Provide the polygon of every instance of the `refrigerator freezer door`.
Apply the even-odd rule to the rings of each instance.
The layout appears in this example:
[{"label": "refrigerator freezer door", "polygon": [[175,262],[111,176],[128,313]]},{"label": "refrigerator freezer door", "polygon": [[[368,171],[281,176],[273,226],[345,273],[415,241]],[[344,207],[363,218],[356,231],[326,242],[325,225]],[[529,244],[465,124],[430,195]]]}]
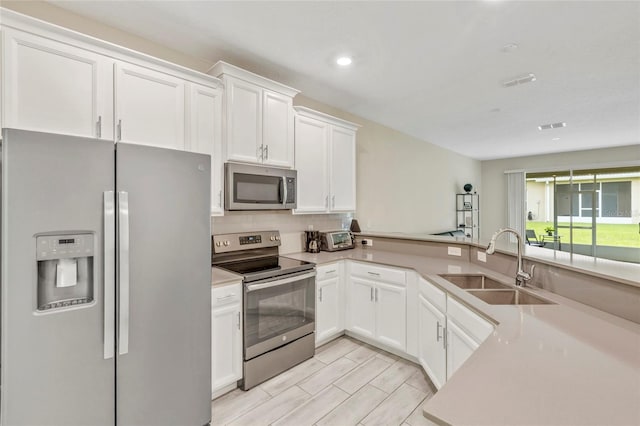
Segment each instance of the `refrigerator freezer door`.
[{"label": "refrigerator freezer door", "polygon": [[[117,144],[117,191],[128,193],[129,273],[128,294],[117,294],[120,307],[128,299],[128,324],[119,324],[120,334],[128,332],[128,353],[117,354],[117,423],[127,425],[204,425],[210,421],[211,337],[210,289],[211,281],[210,250],[210,157],[205,155],[129,144]],[[117,316],[122,322],[127,312],[119,312]]]},{"label": "refrigerator freezer door", "polygon": [[[115,420],[114,381],[115,370],[114,359],[104,359],[104,331],[114,327],[105,327],[103,282],[103,193],[114,189],[114,159],[113,142],[9,129],[4,129],[2,145],[2,222],[0,254],[1,260],[1,393],[0,424],[8,425],[113,425]],[[37,248],[36,235],[50,235],[68,235],[68,238],[41,238],[47,245],[46,253],[53,253],[52,245],[60,244],[55,251],[60,257],[75,244],[78,251],[77,240],[69,235],[81,235],[94,246],[82,248],[93,252],[93,262],[78,261],[77,277],[83,272],[93,283],[91,303],[74,304],[39,311],[37,305],[37,287],[39,269],[37,258],[43,251]],[[79,282],[74,286],[49,288],[55,294],[67,294],[80,286]],[[93,269],[79,268],[91,264]],[[53,272],[51,282],[58,277]]]}]

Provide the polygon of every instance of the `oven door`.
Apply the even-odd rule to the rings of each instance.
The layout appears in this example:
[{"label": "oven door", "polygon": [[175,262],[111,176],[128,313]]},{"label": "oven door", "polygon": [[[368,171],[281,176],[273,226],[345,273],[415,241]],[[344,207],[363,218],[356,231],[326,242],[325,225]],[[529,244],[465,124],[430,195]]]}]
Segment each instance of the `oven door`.
[{"label": "oven door", "polygon": [[279,279],[267,279],[245,284],[244,311],[244,359],[248,360],[313,332],[315,327],[315,271],[287,276]]}]

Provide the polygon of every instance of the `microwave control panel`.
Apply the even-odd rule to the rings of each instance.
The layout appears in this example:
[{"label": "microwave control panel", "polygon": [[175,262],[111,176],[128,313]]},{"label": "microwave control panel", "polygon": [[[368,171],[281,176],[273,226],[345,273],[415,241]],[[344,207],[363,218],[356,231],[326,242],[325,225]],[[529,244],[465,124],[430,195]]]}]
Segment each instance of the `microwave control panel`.
[{"label": "microwave control panel", "polygon": [[287,177],[286,179],[287,191],[287,196],[286,203],[288,204],[292,203],[296,203],[296,179],[292,177]]}]

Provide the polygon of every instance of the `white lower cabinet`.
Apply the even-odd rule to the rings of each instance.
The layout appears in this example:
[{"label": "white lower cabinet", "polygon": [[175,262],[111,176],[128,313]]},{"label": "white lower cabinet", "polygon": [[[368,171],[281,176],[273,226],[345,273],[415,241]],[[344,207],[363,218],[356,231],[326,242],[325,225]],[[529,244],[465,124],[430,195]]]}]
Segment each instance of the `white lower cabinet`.
[{"label": "white lower cabinet", "polygon": [[479,346],[492,332],[494,327],[491,323],[469,309],[454,299],[449,298],[447,302],[447,377],[448,380],[455,372],[472,354]]},{"label": "white lower cabinet", "polygon": [[421,365],[435,386],[439,389],[446,381],[447,377],[446,373],[447,355],[444,337],[446,330],[446,316],[426,299],[422,294],[418,294],[418,338],[419,342],[418,349],[418,358]]},{"label": "white lower cabinet", "polygon": [[316,282],[316,333],[315,335],[316,347],[343,333],[344,329],[344,299],[343,290],[342,264],[340,262],[332,264],[319,266],[317,269]]},{"label": "white lower cabinet", "polygon": [[229,386],[234,386],[236,382],[242,378],[242,284],[239,282],[212,289],[212,393],[212,399],[225,392]]},{"label": "white lower cabinet", "polygon": [[406,352],[406,275],[404,271],[377,265],[352,262],[351,267],[349,289],[349,330],[364,337],[372,339],[388,347]]},{"label": "white lower cabinet", "polygon": [[479,346],[493,331],[493,327],[491,323],[469,309],[440,289],[422,278],[419,278],[418,310],[418,339],[419,343],[418,358],[420,363],[438,390],[472,354]]}]

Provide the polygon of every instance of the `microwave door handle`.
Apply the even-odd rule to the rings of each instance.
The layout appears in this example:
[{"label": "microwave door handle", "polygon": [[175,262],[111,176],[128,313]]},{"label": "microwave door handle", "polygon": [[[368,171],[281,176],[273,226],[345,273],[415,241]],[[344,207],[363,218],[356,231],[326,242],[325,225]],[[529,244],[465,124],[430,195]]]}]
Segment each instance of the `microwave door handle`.
[{"label": "microwave door handle", "polygon": [[287,202],[288,195],[287,190],[287,185],[286,178],[284,175],[282,178],[283,194],[283,198],[282,202],[283,206],[285,206]]}]

